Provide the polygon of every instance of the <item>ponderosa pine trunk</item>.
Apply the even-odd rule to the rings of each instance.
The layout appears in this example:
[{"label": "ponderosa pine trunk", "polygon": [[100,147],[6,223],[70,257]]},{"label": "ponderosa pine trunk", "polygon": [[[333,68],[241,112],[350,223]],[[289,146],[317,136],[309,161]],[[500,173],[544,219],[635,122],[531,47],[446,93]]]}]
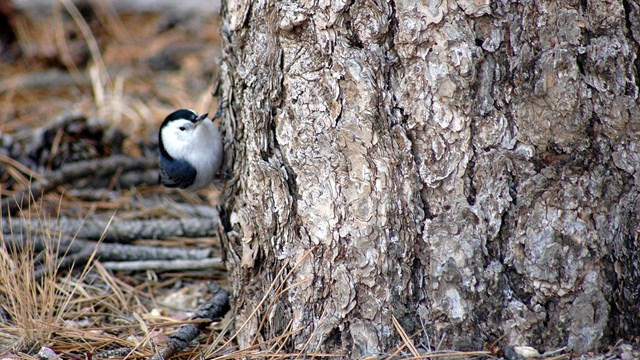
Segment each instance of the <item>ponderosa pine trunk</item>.
[{"label": "ponderosa pine trunk", "polygon": [[580,353],[640,334],[640,136],[639,83],[640,5],[630,0],[589,1],[567,0],[499,1],[479,0],[383,1],[242,1],[223,3],[224,37],[220,92],[229,168],[233,175],[224,194],[226,249],[235,312],[240,344],[245,346],[292,331],[283,349],[290,351],[327,352],[353,357],[385,353],[400,342],[393,318],[417,343],[444,339],[443,347],[462,350],[487,348],[489,344],[530,345],[541,351],[566,346]]}]

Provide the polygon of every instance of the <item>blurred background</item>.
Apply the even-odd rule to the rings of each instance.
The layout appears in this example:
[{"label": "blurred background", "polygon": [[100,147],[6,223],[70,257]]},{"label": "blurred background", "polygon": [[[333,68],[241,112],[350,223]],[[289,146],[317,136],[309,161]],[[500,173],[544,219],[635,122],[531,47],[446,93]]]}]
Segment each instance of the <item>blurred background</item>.
[{"label": "blurred background", "polygon": [[[157,130],[164,117],[177,108],[191,108],[199,112],[215,113],[218,103],[213,96],[219,56],[219,1],[189,0],[176,1],[158,0],[134,1],[0,0],[0,189],[4,198],[16,195],[38,176],[44,176],[66,164],[119,154],[135,157],[157,157]],[[78,190],[86,187],[115,189],[158,183],[153,168],[136,178],[130,175],[127,181],[120,179],[79,179],[45,193],[43,199],[59,203],[62,190]],[[74,206],[83,207],[81,201]]]}]

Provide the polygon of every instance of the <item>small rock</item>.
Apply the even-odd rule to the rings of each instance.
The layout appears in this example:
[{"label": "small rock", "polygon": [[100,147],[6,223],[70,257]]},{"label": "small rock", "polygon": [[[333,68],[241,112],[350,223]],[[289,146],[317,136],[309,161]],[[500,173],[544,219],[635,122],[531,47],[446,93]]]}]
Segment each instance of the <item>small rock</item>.
[{"label": "small rock", "polygon": [[44,360],[61,360],[61,358],[51,349],[47,347],[41,347],[41,348],[37,355],[39,359]]},{"label": "small rock", "polygon": [[535,349],[529,346],[514,346],[513,349],[515,353],[525,359],[536,358],[540,357],[541,356],[539,352]]}]

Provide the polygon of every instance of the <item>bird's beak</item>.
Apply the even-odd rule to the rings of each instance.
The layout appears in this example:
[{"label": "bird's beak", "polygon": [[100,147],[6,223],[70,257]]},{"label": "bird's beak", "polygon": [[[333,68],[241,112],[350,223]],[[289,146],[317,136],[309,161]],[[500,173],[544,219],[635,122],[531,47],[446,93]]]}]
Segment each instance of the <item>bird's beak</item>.
[{"label": "bird's beak", "polygon": [[192,122],[196,124],[198,124],[207,118],[208,114],[209,113],[205,113],[201,115],[200,115],[193,120]]}]

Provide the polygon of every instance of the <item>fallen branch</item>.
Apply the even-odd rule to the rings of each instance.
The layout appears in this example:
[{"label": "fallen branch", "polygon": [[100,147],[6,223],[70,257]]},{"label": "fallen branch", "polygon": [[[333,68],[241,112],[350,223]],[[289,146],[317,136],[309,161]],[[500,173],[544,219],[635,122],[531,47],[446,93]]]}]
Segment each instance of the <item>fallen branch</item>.
[{"label": "fallen branch", "polygon": [[[73,267],[77,268],[86,264],[92,256],[104,263],[105,267],[114,270],[144,270],[149,269],[164,270],[204,269],[213,268],[224,269],[221,258],[212,258],[212,249],[189,249],[107,243],[99,243],[91,241],[76,239],[72,240],[66,239],[58,239],[52,240],[41,235],[30,236],[18,235],[9,236],[8,234],[3,236],[3,240],[1,244],[11,251],[19,251],[25,249],[28,245],[35,252],[41,252],[53,246],[60,257],[56,267],[57,271],[67,270]],[[34,278],[38,279],[47,274],[50,269],[44,266],[34,270]],[[147,264],[147,266],[139,265],[137,269],[130,264]],[[118,268],[118,262],[125,264]]]},{"label": "fallen branch", "polygon": [[157,185],[159,177],[159,169],[142,169],[140,170],[124,171],[116,177],[118,178],[114,183],[112,178],[86,179],[84,182],[79,181],[75,181],[72,186],[93,189],[106,189],[115,186],[116,188],[125,189],[141,185]]},{"label": "fallen branch", "polygon": [[112,221],[101,219],[74,219],[62,217],[56,221],[45,222],[20,218],[9,220],[3,218],[1,225],[3,234],[26,234],[41,233],[58,234],[85,239],[95,240],[102,239],[106,242],[116,242],[125,243],[140,239],[165,239],[173,237],[185,237],[194,238],[211,236],[216,227],[219,220],[217,217],[207,218],[165,219],[146,219],[126,220],[116,219]]},{"label": "fallen branch", "polygon": [[219,258],[211,258],[195,260],[155,260],[139,261],[117,262],[102,262],[103,267],[109,270],[116,271],[143,271],[147,270],[164,271],[204,270],[214,268],[224,270],[225,268],[222,259],[218,257]]},{"label": "fallen branch", "polygon": [[[92,248],[88,247],[82,249],[78,252],[73,254],[68,253],[63,255],[57,262],[55,269],[58,272],[74,268],[77,269],[81,269],[89,262],[92,257]],[[37,281],[43,277],[50,274],[52,270],[51,268],[45,265],[39,265],[37,261],[34,267],[33,278]]]},{"label": "fallen branch", "polygon": [[80,227],[77,233],[78,237],[89,239],[99,239],[106,228],[104,235],[105,240],[122,242],[126,242],[138,239],[164,239],[172,237],[187,237],[191,238],[212,236],[211,235],[216,226],[216,219],[210,218],[191,218],[187,219],[159,219],[137,220],[124,221],[122,220],[114,221],[107,227],[108,221],[104,220],[92,220],[89,226],[84,225]]},{"label": "fallen branch", "polygon": [[171,247],[164,247],[141,245],[133,245],[113,243],[96,243],[98,242],[79,239],[45,239],[41,236],[30,237],[26,237],[22,235],[3,236],[3,244],[11,249],[23,249],[27,246],[31,246],[35,252],[39,252],[53,246],[61,253],[65,252],[76,253],[84,249],[88,249],[97,251],[97,255],[104,261],[126,261],[149,260],[174,260],[178,259],[187,260],[192,260],[209,258],[212,254],[212,249],[187,249]]},{"label": "fallen branch", "polygon": [[35,201],[44,193],[51,191],[57,187],[71,182],[77,179],[81,179],[89,177],[99,178],[112,177],[118,172],[124,172],[133,170],[140,171],[157,168],[158,164],[158,158],[133,158],[122,155],[116,155],[109,157],[71,163],[63,166],[57,170],[43,176],[43,180],[34,181],[31,186],[21,191],[14,197],[2,199],[2,215],[14,214],[17,211],[25,206],[31,200]]},{"label": "fallen branch", "polygon": [[201,332],[213,322],[219,321],[230,309],[229,300],[229,292],[217,285],[211,284],[215,289],[212,298],[191,317],[191,321],[201,319],[207,320],[193,324],[188,324],[181,327],[173,334],[169,338],[167,344],[154,355],[150,360],[164,360],[176,354],[180,351],[185,349]]}]

